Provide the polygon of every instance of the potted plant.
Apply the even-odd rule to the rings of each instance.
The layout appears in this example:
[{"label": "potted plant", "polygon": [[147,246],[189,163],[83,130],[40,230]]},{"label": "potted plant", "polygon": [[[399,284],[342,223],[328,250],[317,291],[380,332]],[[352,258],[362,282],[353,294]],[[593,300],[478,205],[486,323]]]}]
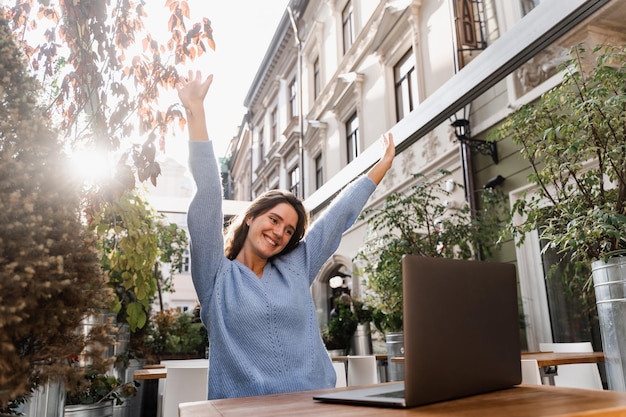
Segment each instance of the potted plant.
[{"label": "potted plant", "polygon": [[7,408],[11,402],[28,395],[34,390],[33,386],[75,371],[64,361],[68,356],[80,354],[92,339],[75,331],[84,317],[110,303],[111,295],[99,265],[95,236],[84,227],[81,211],[81,184],[69,169],[72,165],[54,131],[49,128],[49,117],[38,103],[39,87],[35,79],[29,75],[25,60],[4,19],[0,19],[0,55],[12,59],[1,59],[2,75],[0,79],[0,198],[0,283],[1,305],[0,343],[2,350],[0,357],[0,409]]},{"label": "potted plant", "polygon": [[126,399],[136,395],[137,391],[135,382],[122,383],[120,379],[114,376],[105,374],[95,369],[85,369],[83,376],[68,383],[68,387],[64,412],[64,417],[86,417],[108,415],[113,415],[113,409],[114,405],[122,405]]},{"label": "potted plant", "polygon": [[[505,196],[497,189],[486,189],[481,192],[482,208],[474,214],[467,205],[451,209],[447,203],[452,197],[444,182],[450,179],[450,173],[443,170],[429,177],[419,173],[413,175],[413,185],[405,191],[393,193],[387,196],[382,206],[366,209],[361,216],[374,232],[366,244],[358,253],[355,259],[364,278],[364,286],[368,299],[374,307],[373,321],[378,330],[386,335],[388,356],[400,356],[403,344],[402,331],[403,304],[402,289],[401,258],[404,254],[465,259],[478,259],[489,257],[497,246],[498,238],[508,218],[504,206]],[[389,381],[402,379],[402,368],[395,363],[389,363]],[[455,187],[463,188],[460,184],[453,183]]]},{"label": "potted plant", "polygon": [[626,280],[626,216],[626,132],[624,128],[624,117],[626,106],[626,51],[623,46],[600,45],[589,51],[579,45],[570,50],[570,59],[562,66],[563,80],[559,85],[545,94],[536,102],[523,106],[511,115],[494,133],[500,138],[510,137],[520,146],[522,155],[529,163],[532,170],[529,179],[536,186],[536,190],[514,203],[513,211],[521,218],[510,228],[522,243],[526,232],[537,230],[547,246],[563,256],[574,273],[567,275],[570,285],[582,280],[585,284],[578,287],[590,289],[589,272],[591,266],[595,283],[601,332],[606,358],[609,387],[615,390],[626,390],[623,364],[626,357],[620,357],[619,350],[626,351],[626,325],[621,318],[626,316],[624,311],[615,311],[620,307],[605,300],[623,297],[614,292],[612,282]]},{"label": "potted plant", "polygon": [[357,298],[352,298],[352,302],[353,310],[357,320],[357,326],[351,340],[351,350],[354,355],[371,355],[373,352],[371,332],[371,324],[374,314],[374,309],[367,301]]},{"label": "potted plant", "polygon": [[146,355],[150,362],[158,363],[164,359],[174,359],[205,358],[208,341],[206,329],[200,321],[199,316],[181,312],[176,309],[169,309],[154,314],[146,329],[143,337]]},{"label": "potted plant", "polygon": [[351,298],[348,294],[344,293],[334,299],[334,308],[331,310],[330,317],[327,327],[322,332],[322,338],[327,349],[332,354],[337,353],[341,355],[346,355],[350,347],[350,342],[354,334],[358,324],[358,320],[356,315],[352,308],[352,302]]}]

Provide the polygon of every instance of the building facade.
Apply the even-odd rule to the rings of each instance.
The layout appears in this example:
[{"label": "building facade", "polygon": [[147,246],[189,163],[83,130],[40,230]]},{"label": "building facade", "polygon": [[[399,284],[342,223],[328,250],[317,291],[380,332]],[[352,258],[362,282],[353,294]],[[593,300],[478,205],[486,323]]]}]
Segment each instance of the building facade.
[{"label": "building facade", "polygon": [[[292,0],[286,10],[244,102],[247,109],[238,135],[232,141],[228,155],[233,198],[248,201],[270,188],[288,189],[302,198],[314,217],[320,213],[335,193],[374,163],[380,151],[377,142],[384,132],[393,132],[399,151],[393,167],[368,203],[371,207],[380,204],[387,194],[410,187],[413,173],[429,174],[445,168],[456,182],[465,184],[467,192],[457,190],[450,205],[475,204],[474,195],[491,179],[501,176],[507,180],[500,185],[513,201],[528,189],[528,170],[512,142],[502,141],[493,146],[470,146],[459,143],[452,122],[465,121],[473,139],[484,140],[489,132],[519,105],[533,101],[562,79],[557,70],[572,46],[581,43],[591,46],[605,42],[623,44],[625,40],[623,1],[537,0]],[[497,255],[497,260],[517,263],[520,286],[520,308],[524,317],[527,349],[538,350],[538,344],[562,337],[553,334],[555,312],[546,290],[544,267],[536,234],[520,247],[509,241]],[[365,242],[376,234],[359,221],[345,235],[336,254],[324,265],[312,288],[322,326],[328,318],[329,280],[339,275],[342,285],[358,296],[363,290],[353,259]]]}]

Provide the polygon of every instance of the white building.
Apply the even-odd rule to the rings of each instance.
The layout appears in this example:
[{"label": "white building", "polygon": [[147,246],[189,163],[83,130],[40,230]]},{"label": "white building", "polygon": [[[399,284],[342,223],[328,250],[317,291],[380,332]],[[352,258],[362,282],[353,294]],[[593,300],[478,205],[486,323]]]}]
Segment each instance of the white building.
[{"label": "white building", "polygon": [[[244,102],[248,110],[239,133],[230,146],[230,166],[235,200],[249,200],[270,188],[289,189],[303,198],[314,217],[342,187],[373,164],[380,153],[376,142],[384,132],[393,131],[399,153],[392,169],[369,202],[378,205],[388,193],[406,188],[413,172],[429,173],[443,168],[451,172],[455,181],[466,184],[470,196],[490,179],[500,175],[507,180],[501,185],[513,200],[527,187],[527,167],[520,159],[512,142],[504,141],[497,144],[497,155],[487,146],[483,154],[459,144],[450,121],[463,118],[469,121],[473,138],[481,140],[518,105],[532,101],[561,80],[556,68],[572,45],[583,42],[591,46],[602,42],[625,43],[625,1],[619,0],[292,0],[282,19]],[[537,351],[539,342],[553,341],[551,313],[537,237],[532,235],[525,246],[517,249],[511,242],[500,251],[497,260],[517,263],[523,313],[526,320],[526,346]],[[352,260],[368,235],[365,225],[358,222],[345,236],[339,249],[322,269],[313,288],[321,323],[325,323],[330,277],[347,274],[346,284],[358,295],[359,285]],[[460,205],[466,198],[460,191],[456,197]]]}]

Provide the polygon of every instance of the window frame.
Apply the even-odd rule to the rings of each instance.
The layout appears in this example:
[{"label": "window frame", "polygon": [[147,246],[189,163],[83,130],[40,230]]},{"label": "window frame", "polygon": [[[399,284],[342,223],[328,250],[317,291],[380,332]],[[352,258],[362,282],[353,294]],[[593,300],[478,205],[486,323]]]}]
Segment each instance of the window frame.
[{"label": "window frame", "polygon": [[342,41],[343,51],[343,55],[347,54],[353,43],[356,37],[355,25],[354,18],[354,8],[351,0],[348,0],[344,6],[341,12]]},{"label": "window frame", "polygon": [[[393,68],[394,98],[396,122],[400,121],[416,108],[418,104],[418,87],[416,66],[412,47],[394,64]],[[400,70],[406,64],[412,64],[409,70],[404,72]],[[405,98],[403,93],[409,96]],[[407,112],[407,104],[409,108]]]},{"label": "window frame", "polygon": [[359,118],[358,113],[355,109],[346,120],[344,124],[345,128],[345,145],[346,159],[347,165],[358,157],[360,152],[359,135]]}]

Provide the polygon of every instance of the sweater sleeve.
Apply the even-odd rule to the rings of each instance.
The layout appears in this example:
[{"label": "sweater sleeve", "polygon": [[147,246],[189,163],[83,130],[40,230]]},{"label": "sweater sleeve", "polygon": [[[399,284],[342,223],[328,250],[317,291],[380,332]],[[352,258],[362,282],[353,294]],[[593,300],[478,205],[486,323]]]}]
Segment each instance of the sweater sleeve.
[{"label": "sweater sleeve", "polygon": [[189,164],[197,189],[189,207],[187,219],[191,243],[191,276],[201,305],[206,305],[212,294],[218,270],[225,259],[224,252],[222,200],[223,195],[219,172],[212,144],[210,141],[189,141]]},{"label": "sweater sleeve", "polygon": [[369,198],[376,188],[376,184],[366,176],[362,176],[346,187],[331,203],[324,212],[311,226],[305,238],[305,252],[306,262],[309,266],[309,283],[312,283],[323,264],[337,249],[341,241],[343,233],[353,225]]}]

